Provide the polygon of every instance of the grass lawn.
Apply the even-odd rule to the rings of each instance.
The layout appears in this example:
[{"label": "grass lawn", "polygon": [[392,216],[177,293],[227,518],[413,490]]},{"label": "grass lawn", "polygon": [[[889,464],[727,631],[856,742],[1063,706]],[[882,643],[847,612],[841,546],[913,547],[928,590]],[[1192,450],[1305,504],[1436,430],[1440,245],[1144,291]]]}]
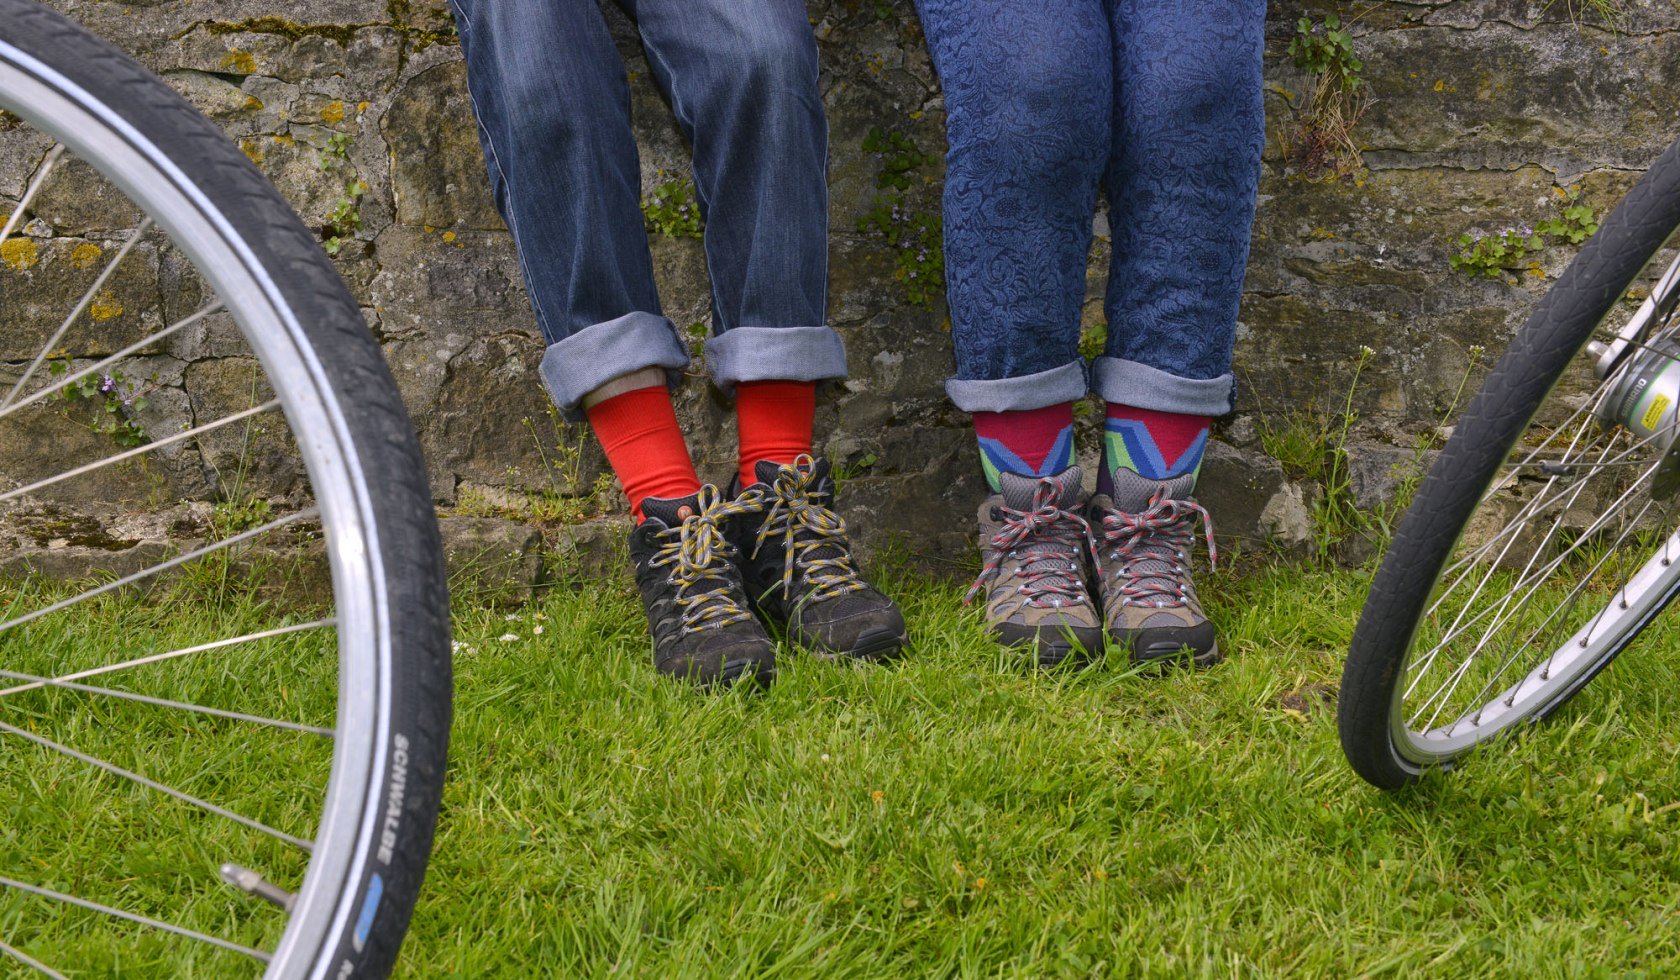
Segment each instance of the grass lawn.
[{"label": "grass lawn", "polygon": [[[958,586],[891,572],[878,577],[907,606],[916,650],[897,665],[858,669],[788,655],[771,692],[703,697],[654,675],[637,601],[626,586],[557,587],[522,611],[457,608],[457,703],[451,774],[430,876],[398,972],[403,977],[667,976],[1512,975],[1673,975],[1680,972],[1680,813],[1672,700],[1680,685],[1680,639],[1666,618],[1552,723],[1488,750],[1459,772],[1395,797],[1365,787],[1343,763],[1334,733],[1334,687],[1366,582],[1362,574],[1279,565],[1203,579],[1230,659],[1206,673],[1140,677],[1117,666],[1034,674],[989,647]],[[0,737],[0,865],[27,864],[56,886],[131,903],[240,849],[241,839],[207,837],[203,820]],[[126,702],[87,712],[64,737],[140,769],[166,765],[147,754],[185,738],[212,747],[171,779],[285,827],[308,816],[308,793],[272,798],[265,776],[293,732],[264,739]],[[96,937],[74,914],[45,923],[38,903],[0,890],[0,936],[64,965],[91,960],[87,975],[242,975],[250,963],[170,938]],[[89,637],[167,633],[171,643],[238,632],[243,610],[113,599],[94,604],[66,634],[44,628],[4,647],[9,664],[98,656]],[[278,700],[305,722],[329,708],[296,689],[296,665],[331,656],[322,634],[298,634],[240,661],[181,667],[193,698],[255,697],[277,652],[294,679]],[[192,894],[188,921],[255,943],[272,937],[238,922],[248,900],[211,881]],[[36,692],[3,717],[49,720],[59,692]],[[123,840],[138,811],[149,821],[146,839]],[[284,871],[287,854],[271,846],[258,856]],[[163,890],[153,911],[178,907]]]},{"label": "grass lawn", "polygon": [[458,618],[458,698],[452,774],[433,867],[401,967],[405,975],[865,976],[1216,975],[1672,975],[1679,972],[1680,836],[1674,719],[1680,639],[1665,620],[1554,721],[1405,796],[1385,796],[1359,782],[1342,760],[1334,731],[1334,689],[1366,581],[1362,574],[1279,567],[1205,580],[1230,660],[1203,675],[1137,676],[1117,666],[1033,675],[993,652],[955,585],[888,577],[914,628],[915,653],[895,666],[860,670],[789,656],[768,695],[700,698],[653,674],[638,607],[628,588],[559,589],[518,615],[464,609]]}]

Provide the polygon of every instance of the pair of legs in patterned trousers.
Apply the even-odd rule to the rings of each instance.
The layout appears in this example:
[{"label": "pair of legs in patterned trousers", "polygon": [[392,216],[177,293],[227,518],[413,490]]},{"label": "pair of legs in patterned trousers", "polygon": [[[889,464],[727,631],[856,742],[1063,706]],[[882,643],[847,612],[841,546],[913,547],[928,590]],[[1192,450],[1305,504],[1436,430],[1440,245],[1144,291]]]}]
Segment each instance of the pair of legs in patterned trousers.
[{"label": "pair of legs in patterned trousers", "polygon": [[[1101,650],[1111,638],[1138,659],[1189,657],[1210,664],[1220,653],[1188,575],[1195,520],[1207,516],[1191,497],[1212,417],[1230,411],[1234,392],[1231,358],[1264,140],[1261,76],[1264,0],[916,0],[945,97],[950,147],[944,193],[945,259],[957,368],[946,389],[956,406],[973,414],[983,465],[994,492],[980,510],[988,620],[1004,642],[1032,646],[1043,664]],[[1111,256],[1105,303],[1107,338],[1103,353],[1088,365],[1077,351],[1098,193],[1108,198]],[[1091,393],[1107,404],[1096,496],[1088,497],[1074,456],[1072,404]]]}]

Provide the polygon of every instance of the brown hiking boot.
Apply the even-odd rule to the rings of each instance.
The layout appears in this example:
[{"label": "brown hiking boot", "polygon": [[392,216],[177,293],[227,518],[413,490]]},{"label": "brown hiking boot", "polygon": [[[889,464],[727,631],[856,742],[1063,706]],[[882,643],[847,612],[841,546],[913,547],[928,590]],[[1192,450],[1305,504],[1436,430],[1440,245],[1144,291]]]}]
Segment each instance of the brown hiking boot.
[{"label": "brown hiking boot", "polygon": [[1198,667],[1210,666],[1221,658],[1214,627],[1204,614],[1189,574],[1195,521],[1202,520],[1211,562],[1217,558],[1208,513],[1191,498],[1195,474],[1155,482],[1124,469],[1116,471],[1113,497],[1095,496],[1090,503],[1090,519],[1100,538],[1098,555],[1104,614],[1109,635],[1139,663],[1187,661]]},{"label": "brown hiking boot", "polygon": [[1086,556],[1096,548],[1091,529],[1081,512],[1085,500],[1077,465],[1050,477],[1028,477],[1005,472],[1000,475],[1001,493],[989,497],[979,508],[979,521],[983,568],[967,598],[986,592],[985,617],[991,633],[1005,646],[1032,646],[1040,666],[1052,666],[1077,653],[1082,660],[1100,652],[1104,644],[1101,620],[1087,586]]}]

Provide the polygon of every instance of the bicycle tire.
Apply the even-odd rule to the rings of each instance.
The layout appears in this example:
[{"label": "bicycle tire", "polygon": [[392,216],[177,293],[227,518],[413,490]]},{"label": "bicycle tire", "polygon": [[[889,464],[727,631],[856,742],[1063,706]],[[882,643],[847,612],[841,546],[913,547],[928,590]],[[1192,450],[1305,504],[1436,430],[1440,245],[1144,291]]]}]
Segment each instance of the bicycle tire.
[{"label": "bicycle tire", "polygon": [[[113,141],[149,163],[201,212],[192,216],[248,266],[247,273],[284,329],[252,340],[252,346],[291,347],[308,374],[299,391],[277,390],[290,422],[295,402],[315,404],[331,424],[311,432],[308,452],[338,459],[345,472],[344,524],[368,552],[360,560],[376,641],[354,655],[376,690],[354,693],[377,708],[366,735],[342,731],[332,753],[335,781],[344,759],[355,756],[364,775],[341,799],[360,799],[355,820],[341,828],[347,858],[336,880],[322,880],[313,857],[268,976],[378,977],[390,971],[424,877],[441,797],[451,713],[451,677],[447,590],[437,525],[417,439],[382,354],[331,262],[282,197],[236,146],[167,85],[132,59],[71,21],[29,0],[0,0],[0,72],[33,92],[50,92],[106,130],[57,133],[38,105],[0,105],[66,142]],[[334,595],[347,588],[344,570],[352,560],[332,541]],[[340,699],[350,671],[342,665]],[[317,903],[305,916],[303,902]]]},{"label": "bicycle tire", "polygon": [[[1483,497],[1531,420],[1607,314],[1680,226],[1680,142],[1657,159],[1544,296],[1468,406],[1439,457],[1423,481],[1376,573],[1349,650],[1340,688],[1338,726],[1343,752],[1356,773],[1375,786],[1392,791],[1413,782],[1430,769],[1449,770],[1460,755],[1421,762],[1403,752],[1395,734],[1401,708],[1397,696],[1418,628],[1441,574]],[[1614,659],[1680,588],[1680,564],[1657,601],[1628,624],[1579,675],[1512,723],[1538,721],[1556,711]]]}]

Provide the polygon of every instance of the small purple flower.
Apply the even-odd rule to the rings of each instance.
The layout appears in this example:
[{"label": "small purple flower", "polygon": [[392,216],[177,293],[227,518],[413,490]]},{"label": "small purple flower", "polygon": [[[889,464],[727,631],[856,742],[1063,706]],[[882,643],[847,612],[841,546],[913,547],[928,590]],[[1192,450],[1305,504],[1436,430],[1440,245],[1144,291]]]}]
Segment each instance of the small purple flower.
[{"label": "small purple flower", "polygon": [[116,387],[116,382],[113,376],[103,374],[98,386],[98,391],[102,394],[109,394],[113,393]]}]

